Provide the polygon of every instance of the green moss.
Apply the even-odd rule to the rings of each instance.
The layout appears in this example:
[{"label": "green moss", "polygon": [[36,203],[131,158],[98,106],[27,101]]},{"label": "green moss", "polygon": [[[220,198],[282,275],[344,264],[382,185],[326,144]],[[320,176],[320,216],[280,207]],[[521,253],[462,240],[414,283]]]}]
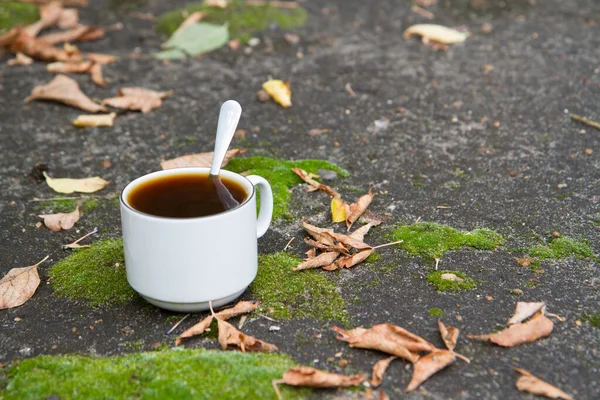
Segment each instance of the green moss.
[{"label": "green moss", "polygon": [[379,253],[375,252],[374,252],[364,260],[364,263],[368,263],[367,264],[371,263],[375,263],[381,260],[382,258],[382,257]]},{"label": "green moss", "polygon": [[41,202],[39,208],[39,212],[58,213],[62,212],[65,213],[72,212],[76,207],[76,201],[73,199],[63,199],[63,196],[54,196],[54,198]]},{"label": "green moss", "polygon": [[590,323],[591,326],[595,328],[600,328],[600,312],[599,312],[595,314],[587,314],[583,315],[581,319]]},{"label": "green moss", "polygon": [[6,2],[0,2],[0,34],[12,28],[17,26],[30,24],[35,22],[40,18],[38,6],[31,4],[26,4],[14,1],[10,1]]},{"label": "green moss", "polygon": [[441,317],[445,316],[445,312],[441,309],[439,308],[430,308],[428,312],[429,315],[435,317]]},{"label": "green moss", "polygon": [[70,255],[53,266],[49,270],[50,281],[56,294],[73,299],[81,299],[91,306],[98,306],[104,304],[115,304],[129,302],[136,294],[127,282],[124,262],[123,243],[121,239],[105,239],[94,243],[91,247],[76,250]]},{"label": "green moss", "polygon": [[230,160],[225,169],[239,173],[246,172],[252,174],[261,176],[270,182],[273,192],[274,200],[273,219],[275,219],[286,216],[289,208],[288,203],[291,198],[289,190],[292,187],[303,182],[291,169],[296,167],[316,174],[318,169],[326,169],[336,171],[340,177],[345,177],[349,175],[347,171],[335,165],[323,160],[310,160],[290,161],[280,160],[264,157],[251,157],[247,158],[239,158]]},{"label": "green moss", "polygon": [[342,323],[348,323],[348,314],[345,308],[345,303],[338,291],[336,284],[324,275],[322,271],[313,270],[297,271],[292,271],[291,267],[298,265],[302,260],[286,253],[280,252],[271,254],[259,256],[259,264],[258,275],[249,288],[254,298],[262,302],[261,307],[267,310],[271,310],[271,315],[277,318],[313,318],[325,321],[338,321]]},{"label": "green moss", "polygon": [[501,235],[489,229],[476,229],[470,232],[457,230],[451,227],[431,222],[423,222],[419,224],[398,226],[392,233],[393,240],[403,240],[400,246],[412,255],[430,258],[440,258],[446,251],[459,249],[465,247],[469,247],[482,250],[492,250],[503,244],[503,239]]},{"label": "green moss", "polygon": [[455,190],[459,189],[461,185],[460,184],[459,182],[455,181],[449,181],[445,183],[444,184],[443,186],[448,189]]},{"label": "green moss", "polygon": [[100,202],[98,199],[93,198],[88,200],[81,206],[81,212],[85,214],[89,213],[95,209],[99,206]]},{"label": "green moss", "polygon": [[589,258],[598,259],[584,240],[577,241],[573,239],[565,237],[559,237],[552,240],[547,246],[539,245],[530,248],[527,252],[531,257],[536,257],[540,259],[557,259],[569,257],[574,257],[582,259]]},{"label": "green moss", "polygon": [[161,15],[157,21],[157,29],[160,34],[171,35],[179,26],[188,15],[199,10],[205,14],[202,21],[220,24],[228,23],[231,38],[237,38],[246,43],[255,33],[263,31],[273,24],[278,25],[281,29],[285,30],[304,25],[307,18],[307,11],[300,6],[292,9],[283,9],[268,5],[262,6],[246,6],[243,1],[231,1],[227,8],[222,9],[208,6],[201,3],[194,3],[183,8]]},{"label": "green moss", "polygon": [[[476,281],[465,274],[457,271],[442,270],[440,271],[431,271],[427,276],[427,280],[436,287],[438,291],[442,292],[451,291],[470,290],[474,289],[477,285],[477,281]],[[441,277],[442,274],[446,274],[449,273],[454,274],[463,280],[462,282],[443,279]]]},{"label": "green moss", "polygon": [[[41,356],[19,361],[6,368],[8,383],[4,391],[0,396],[7,400],[56,398],[69,399],[123,399],[128,398],[163,399],[276,399],[271,383],[272,379],[279,379],[286,370],[296,364],[291,357],[281,354],[245,353],[229,351],[187,350],[179,349],[169,351],[147,352],[111,357],[100,357],[73,355],[53,356]],[[297,399],[305,397],[309,392],[281,386],[285,399]]]}]

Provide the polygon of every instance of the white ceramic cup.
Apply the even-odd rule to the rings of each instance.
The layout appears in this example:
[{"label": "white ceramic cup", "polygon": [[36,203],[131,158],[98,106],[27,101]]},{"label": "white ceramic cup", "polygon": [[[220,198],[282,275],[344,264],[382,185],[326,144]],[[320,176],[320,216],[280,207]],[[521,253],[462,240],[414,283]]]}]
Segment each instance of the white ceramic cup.
[{"label": "white ceramic cup", "polygon": [[[246,199],[237,207],[214,215],[192,218],[174,218],[155,216],[138,211],[129,205],[127,200],[131,191],[140,184],[156,178],[194,173],[208,176],[209,168],[178,168],[150,173],[129,183],[122,192],[120,202],[127,280],[134,290],[149,302],[161,308],[182,312],[194,312],[208,309],[210,300],[214,308],[229,303],[243,293],[256,276],[258,264],[257,253],[257,239],[267,231],[272,217],[273,199],[270,185],[264,178],[257,176],[244,176],[222,169],[220,174],[242,186],[246,192]],[[255,188],[260,191],[260,209],[257,217],[256,207],[257,195]]]}]

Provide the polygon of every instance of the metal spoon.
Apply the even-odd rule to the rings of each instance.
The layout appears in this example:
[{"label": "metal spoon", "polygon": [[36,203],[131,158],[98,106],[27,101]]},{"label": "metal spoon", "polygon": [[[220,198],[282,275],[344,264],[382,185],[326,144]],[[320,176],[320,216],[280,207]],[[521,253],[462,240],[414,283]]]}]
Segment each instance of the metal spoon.
[{"label": "metal spoon", "polygon": [[225,156],[238,124],[242,110],[240,104],[233,100],[227,100],[221,107],[218,122],[217,132],[212,163],[209,176],[215,185],[219,198],[226,210],[239,206],[239,202],[234,198],[229,190],[221,181],[219,177],[219,173]]}]

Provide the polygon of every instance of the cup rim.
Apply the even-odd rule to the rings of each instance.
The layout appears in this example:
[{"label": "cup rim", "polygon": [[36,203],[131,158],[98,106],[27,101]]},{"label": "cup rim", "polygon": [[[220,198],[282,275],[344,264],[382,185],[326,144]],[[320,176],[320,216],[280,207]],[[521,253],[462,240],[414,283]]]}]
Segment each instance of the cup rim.
[{"label": "cup rim", "polygon": [[186,172],[199,173],[209,173],[211,168],[205,167],[180,167],[164,170],[154,171],[138,177],[128,183],[122,190],[120,196],[120,203],[130,211],[141,216],[153,219],[163,220],[177,222],[187,222],[212,219],[217,218],[225,214],[232,213],[241,210],[244,206],[248,204],[255,195],[256,189],[252,183],[247,177],[231,171],[221,169],[220,173],[237,180],[241,180],[249,186],[251,190],[246,199],[236,207],[225,211],[214,214],[196,217],[184,218],[167,217],[150,214],[140,211],[134,208],[126,201],[124,196],[126,191],[135,185],[141,183],[138,181],[149,179],[153,176],[158,176],[162,175],[167,176]]}]

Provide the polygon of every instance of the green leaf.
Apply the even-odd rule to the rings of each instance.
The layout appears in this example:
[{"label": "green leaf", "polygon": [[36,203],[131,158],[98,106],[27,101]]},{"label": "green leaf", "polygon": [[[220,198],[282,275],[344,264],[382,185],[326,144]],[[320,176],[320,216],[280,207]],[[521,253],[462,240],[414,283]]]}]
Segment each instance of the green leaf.
[{"label": "green leaf", "polygon": [[[170,39],[161,46],[166,49],[177,49],[191,56],[193,56],[209,52],[224,46],[229,40],[228,24],[220,25],[200,22],[187,25],[182,28],[178,31],[174,33]],[[176,56],[176,53],[166,53],[170,57]]]},{"label": "green leaf", "polygon": [[177,48],[172,48],[174,49],[170,49],[159,52],[154,54],[154,57],[159,59],[166,60],[172,60],[183,59],[187,57],[188,55],[183,51]]}]

